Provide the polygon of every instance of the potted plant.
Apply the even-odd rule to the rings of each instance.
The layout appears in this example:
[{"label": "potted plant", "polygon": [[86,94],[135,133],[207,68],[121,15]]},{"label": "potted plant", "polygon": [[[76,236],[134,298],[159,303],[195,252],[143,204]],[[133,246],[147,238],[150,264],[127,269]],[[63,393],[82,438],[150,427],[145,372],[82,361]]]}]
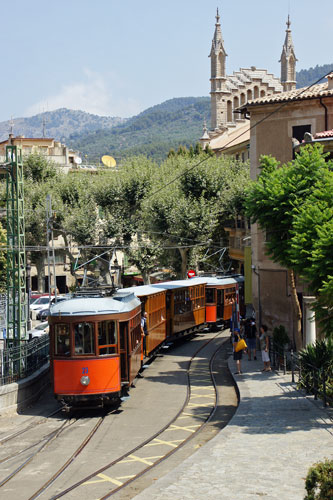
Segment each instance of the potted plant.
[{"label": "potted plant", "polygon": [[285,328],[282,324],[279,326],[274,328],[273,333],[273,340],[274,350],[277,355],[279,361],[279,365],[283,365],[284,363],[284,353],[288,346],[290,340]]}]

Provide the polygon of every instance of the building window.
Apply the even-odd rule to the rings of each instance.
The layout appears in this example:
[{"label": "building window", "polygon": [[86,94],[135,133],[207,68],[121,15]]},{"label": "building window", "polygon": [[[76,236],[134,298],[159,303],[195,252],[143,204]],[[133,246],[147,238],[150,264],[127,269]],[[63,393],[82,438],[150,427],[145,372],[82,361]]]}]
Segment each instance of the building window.
[{"label": "building window", "polygon": [[311,133],[311,125],[302,125],[300,126],[293,126],[292,129],[292,137],[296,139],[301,143],[304,139],[304,134],[307,132]]}]

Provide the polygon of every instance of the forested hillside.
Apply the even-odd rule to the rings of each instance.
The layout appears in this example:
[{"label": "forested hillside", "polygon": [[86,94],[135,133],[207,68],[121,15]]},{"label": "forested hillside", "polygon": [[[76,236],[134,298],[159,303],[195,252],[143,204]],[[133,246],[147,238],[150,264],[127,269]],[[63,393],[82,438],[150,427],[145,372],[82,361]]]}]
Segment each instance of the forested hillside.
[{"label": "forested hillside", "polygon": [[[62,142],[67,142],[67,138],[74,132],[79,134],[86,133],[102,128],[107,129],[126,121],[124,118],[116,117],[100,116],[78,110],[73,110],[62,108],[53,111],[40,113],[31,117],[14,118],[13,123],[13,131],[16,136],[23,135],[26,137],[43,137],[43,124],[45,128],[45,136],[50,137]],[[11,128],[10,120],[8,120],[0,123],[0,140],[6,139]]]},{"label": "forested hillside", "polygon": [[121,125],[116,126],[109,130],[99,130],[86,135],[72,134],[68,142],[71,147],[87,154],[90,161],[99,160],[102,155],[107,154],[123,158],[134,155],[143,154],[159,161],[165,158],[170,149],[176,149],[181,145],[191,146],[195,144],[203,133],[203,122],[205,118],[210,123],[210,97],[175,98],[148,109]]},{"label": "forested hillside", "polygon": [[[333,63],[320,66],[316,65],[313,69],[312,67],[306,70],[301,70],[296,73],[297,88],[305,87],[311,85],[319,80],[322,76],[327,74],[333,70]],[[327,81],[322,79],[320,83]]]}]

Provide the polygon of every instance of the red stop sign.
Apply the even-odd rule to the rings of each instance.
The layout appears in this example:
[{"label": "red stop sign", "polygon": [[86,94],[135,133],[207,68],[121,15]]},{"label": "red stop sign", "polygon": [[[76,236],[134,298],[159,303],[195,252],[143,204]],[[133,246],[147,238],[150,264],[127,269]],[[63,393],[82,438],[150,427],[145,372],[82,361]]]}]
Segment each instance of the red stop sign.
[{"label": "red stop sign", "polygon": [[188,278],[192,278],[197,275],[196,274],[195,270],[190,269],[187,273],[188,277]]}]

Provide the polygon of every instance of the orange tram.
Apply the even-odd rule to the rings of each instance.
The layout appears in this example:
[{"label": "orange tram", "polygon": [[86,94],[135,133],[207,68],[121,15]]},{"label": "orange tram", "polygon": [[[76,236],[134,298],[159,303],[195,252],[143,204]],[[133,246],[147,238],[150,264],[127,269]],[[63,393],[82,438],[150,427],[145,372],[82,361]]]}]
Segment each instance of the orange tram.
[{"label": "orange tram", "polygon": [[120,289],[110,297],[94,296],[75,297],[58,303],[51,307],[49,319],[51,374],[55,397],[69,407],[88,406],[104,406],[120,398],[137,376],[142,366],[144,342],[141,325],[142,312],[147,312],[145,344],[146,355],[150,355],[165,343],[193,332],[206,325],[226,324],[231,319],[237,300],[242,309],[242,288],[244,279],[240,277],[223,277],[221,278],[197,278],[167,282],[159,284]]}]

